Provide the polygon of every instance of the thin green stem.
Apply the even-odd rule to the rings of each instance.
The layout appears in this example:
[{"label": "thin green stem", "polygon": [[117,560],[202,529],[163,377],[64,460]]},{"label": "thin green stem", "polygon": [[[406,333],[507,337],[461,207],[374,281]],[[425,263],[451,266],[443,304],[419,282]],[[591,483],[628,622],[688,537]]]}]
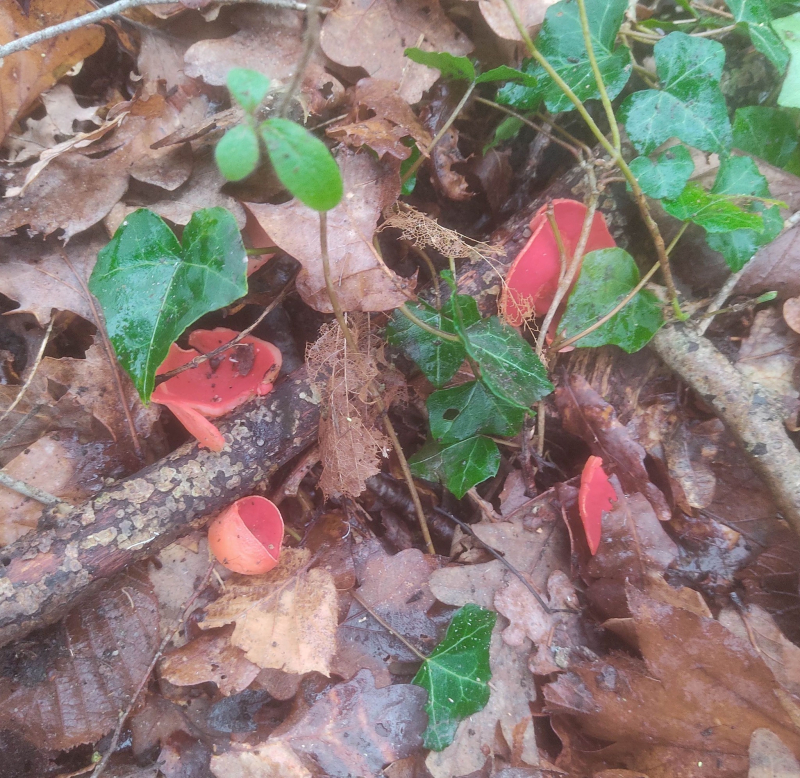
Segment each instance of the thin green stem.
[{"label": "thin green stem", "polygon": [[410,311],[410,310],[405,302],[398,309],[401,313],[418,327],[435,336],[443,340],[454,342],[460,342],[460,338],[456,335],[436,328],[426,323]]},{"label": "thin green stem", "polygon": [[678,232],[670,243],[666,250],[667,255],[671,254],[672,250],[673,250],[684,233],[689,226],[689,222],[684,222],[681,226]]}]

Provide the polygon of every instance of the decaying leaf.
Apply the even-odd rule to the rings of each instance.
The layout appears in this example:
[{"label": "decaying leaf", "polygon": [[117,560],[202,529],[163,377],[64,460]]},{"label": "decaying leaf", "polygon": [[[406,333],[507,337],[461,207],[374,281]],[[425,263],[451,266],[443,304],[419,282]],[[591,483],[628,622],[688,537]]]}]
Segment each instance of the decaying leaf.
[{"label": "decaying leaf", "polygon": [[[343,176],[345,194],[342,202],[328,213],[328,240],[331,274],[342,309],[346,311],[379,311],[393,309],[404,302],[415,284],[398,276],[386,267],[371,245],[376,224],[384,208],[394,202],[400,192],[398,161],[377,161],[367,152],[342,151],[336,156]],[[320,256],[319,215],[296,200],[279,205],[248,203],[248,208],[273,241],[302,264],[303,268],[297,278],[297,288],[305,302],[320,311],[331,312],[332,308],[327,294]]]},{"label": "decaying leaf", "polygon": [[[6,677],[0,680],[0,727],[21,732],[30,740],[45,748],[68,749],[80,744],[94,742],[117,725],[120,710],[125,709],[145,674],[158,646],[159,638],[159,618],[155,597],[149,585],[129,574],[68,615],[60,640],[50,646],[52,662],[43,675],[36,679],[24,676],[31,659],[23,644],[15,644],[4,649],[6,660],[19,668],[15,678]],[[48,645],[44,642],[39,649],[46,650]]]},{"label": "decaying leaf", "polygon": [[750,743],[749,752],[750,766],[749,764],[748,778],[798,778],[800,774],[800,765],[792,753],[774,733],[767,729],[758,729],[753,732]]},{"label": "decaying leaf", "polygon": [[[490,28],[501,38],[518,41],[522,39],[518,29],[506,5],[504,0],[479,0],[480,11]],[[557,0],[511,0],[526,30],[542,23],[546,11],[549,6],[554,4]]]},{"label": "decaying leaf", "polygon": [[335,651],[335,635],[337,623],[337,602],[335,585],[329,572],[318,568],[309,570],[310,554],[306,549],[286,549],[282,553],[278,567],[262,576],[234,576],[223,595],[206,609],[206,615],[200,625],[204,630],[236,623],[230,639],[231,644],[243,650],[248,660],[263,668],[273,668],[292,673],[318,672],[329,675],[331,659]]},{"label": "decaying leaf", "polygon": [[438,78],[437,71],[412,62],[403,56],[407,47],[418,47],[432,51],[445,51],[457,56],[467,55],[473,48],[466,36],[444,15],[438,0],[407,0],[400,4],[387,0],[344,0],[327,16],[321,32],[320,40],[323,52],[335,62],[350,67],[363,67],[369,74],[399,84],[399,95],[410,104],[418,103],[425,91],[433,85]]},{"label": "decaying leaf", "polygon": [[312,773],[304,766],[302,760],[282,740],[271,740],[255,747],[239,746],[226,753],[212,756],[210,770],[218,778],[254,778],[261,775],[273,778],[311,778]]}]

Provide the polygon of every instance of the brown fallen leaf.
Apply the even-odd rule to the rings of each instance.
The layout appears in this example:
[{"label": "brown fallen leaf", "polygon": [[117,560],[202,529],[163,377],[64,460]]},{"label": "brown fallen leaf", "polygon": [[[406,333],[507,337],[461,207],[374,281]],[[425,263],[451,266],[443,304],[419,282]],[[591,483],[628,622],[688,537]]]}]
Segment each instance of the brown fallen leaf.
[{"label": "brown fallen leaf", "polygon": [[[395,308],[404,303],[414,287],[413,281],[401,278],[388,268],[376,254],[372,242],[377,222],[384,208],[395,201],[400,191],[398,161],[377,161],[368,153],[357,153],[346,150],[337,155],[344,182],[344,198],[337,207],[328,212],[328,244],[332,277],[343,311],[381,311]],[[304,301],[318,311],[331,312],[332,308],[327,293],[320,259],[319,215],[296,200],[279,205],[247,203],[247,207],[275,243],[303,265],[295,284]]]},{"label": "brown fallen leaf", "polygon": [[155,596],[148,584],[131,574],[126,574],[67,617],[63,630],[51,643],[41,642],[39,650],[49,651],[50,660],[39,678],[25,677],[25,671],[33,667],[27,651],[36,650],[35,642],[26,650],[24,642],[4,649],[8,661],[18,668],[14,677],[5,676],[0,681],[0,727],[21,732],[30,740],[47,749],[68,749],[80,744],[94,742],[117,725],[120,710],[125,709],[145,674],[159,644],[159,616]]},{"label": "brown fallen leaf", "polygon": [[[490,28],[501,38],[518,41],[523,39],[506,5],[504,0],[479,0],[480,11]],[[546,11],[549,6],[554,4],[558,0],[511,0],[526,30],[542,23]]]},{"label": "brown fallen leaf", "polygon": [[793,297],[786,300],[784,303],[782,311],[785,323],[795,332],[800,333],[800,297]]},{"label": "brown fallen leaf", "polygon": [[209,770],[218,778],[256,778],[256,776],[270,776],[270,778],[311,778],[312,774],[304,765],[302,761],[287,744],[279,740],[271,740],[254,747],[240,745],[223,754],[212,756]]},{"label": "brown fallen leaf", "polygon": [[[203,40],[192,45],[185,54],[186,72],[189,76],[202,78],[207,84],[224,87],[228,71],[236,66],[255,70],[265,75],[273,81],[273,89],[286,88],[291,80],[298,62],[302,59],[304,44],[304,25],[303,14],[288,9],[246,7],[235,10],[230,20],[239,31],[227,38]],[[344,88],[339,80],[325,70],[325,58],[317,51],[306,66],[301,83],[299,100],[310,113],[319,114],[338,105],[344,97]]]},{"label": "brown fallen leaf", "polygon": [[[458,146],[459,132],[455,127],[450,127],[440,138],[437,144],[431,151],[430,159],[432,180],[436,188],[443,196],[456,201],[467,201],[475,194],[469,189],[468,183],[463,173],[454,170],[453,166],[467,161],[463,156]],[[437,134],[448,120],[457,102],[457,97],[451,85],[443,82],[433,90],[432,98],[422,113],[427,128],[433,133]]]},{"label": "brown fallen leaf", "polygon": [[[769,728],[796,754],[800,753],[800,734],[779,699],[779,686],[766,664],[749,642],[730,633],[719,622],[650,598],[631,586],[628,590],[628,601],[644,661],[621,655],[574,663],[570,671],[543,690],[549,711],[577,726],[583,734],[614,745],[581,754],[593,772],[601,766],[640,770],[653,778],[678,775],[740,776],[746,767],[750,737],[757,728]],[[680,765],[698,765],[698,770],[676,769]]]},{"label": "brown fallen leaf", "polygon": [[310,553],[304,549],[284,549],[278,567],[263,576],[234,576],[227,584],[225,593],[207,607],[205,619],[198,625],[205,630],[236,623],[230,643],[243,650],[248,660],[262,668],[274,668],[290,673],[318,672],[329,676],[331,660],[335,651],[335,636],[337,624],[337,594],[331,574],[323,569],[308,569],[311,560]]},{"label": "brown fallen leaf", "polygon": [[427,720],[423,707],[427,694],[422,688],[409,684],[398,684],[376,689],[373,677],[368,670],[361,670],[351,681],[337,685],[318,699],[299,721],[281,734],[281,739],[290,744],[297,753],[311,758],[324,774],[333,778],[350,778],[354,776],[378,776],[383,767],[396,760],[408,756],[420,748]]},{"label": "brown fallen leaf", "polygon": [[467,55],[473,47],[470,41],[444,14],[438,0],[405,0],[401,5],[391,0],[343,0],[327,16],[320,35],[321,46],[326,55],[335,62],[350,67],[363,67],[370,75],[398,83],[400,96],[410,104],[417,103],[438,78],[438,71],[411,62],[403,53],[406,47],[418,47],[430,51],[445,51],[457,56]]},{"label": "brown fallen leaf", "polygon": [[718,443],[724,432],[724,427],[718,419],[691,423],[682,420],[676,423],[671,433],[663,442],[663,454],[667,464],[674,498],[679,507],[687,514],[694,514],[697,509],[707,508],[714,500],[717,482],[713,467],[713,462],[719,451]]},{"label": "brown fallen leaf", "polygon": [[[31,107],[38,96],[52,86],[76,64],[99,49],[104,41],[104,33],[101,27],[95,25],[78,29],[32,46],[28,49],[7,56],[0,71],[0,143],[4,139],[9,129]],[[0,3],[0,42],[4,43],[95,10],[89,0],[32,0],[24,6],[16,2]]]},{"label": "brown fallen leaf", "polygon": [[639,492],[644,495],[653,507],[660,521],[670,520],[671,512],[663,494],[651,481],[644,463],[646,450],[632,438],[628,430],[620,423],[614,410],[589,384],[584,377],[573,373],[556,391],[556,400],[566,430],[580,437],[590,446],[592,453],[602,458],[606,470],[617,475],[626,492]]},{"label": "brown fallen leaf", "polygon": [[749,750],[749,765],[748,778],[800,778],[800,765],[792,753],[774,733],[767,729],[756,729],[752,735]]}]

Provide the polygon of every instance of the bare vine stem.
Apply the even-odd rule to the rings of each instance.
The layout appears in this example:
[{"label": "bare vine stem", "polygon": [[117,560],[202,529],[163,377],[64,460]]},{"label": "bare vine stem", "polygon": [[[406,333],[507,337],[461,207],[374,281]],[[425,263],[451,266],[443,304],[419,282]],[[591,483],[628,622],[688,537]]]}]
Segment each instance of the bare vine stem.
[{"label": "bare vine stem", "polygon": [[308,65],[316,49],[319,39],[319,17],[318,13],[321,0],[310,0],[306,5],[306,26],[303,49],[300,59],[296,66],[292,79],[283,94],[277,108],[278,116],[285,117],[288,112],[293,96],[299,88]]}]

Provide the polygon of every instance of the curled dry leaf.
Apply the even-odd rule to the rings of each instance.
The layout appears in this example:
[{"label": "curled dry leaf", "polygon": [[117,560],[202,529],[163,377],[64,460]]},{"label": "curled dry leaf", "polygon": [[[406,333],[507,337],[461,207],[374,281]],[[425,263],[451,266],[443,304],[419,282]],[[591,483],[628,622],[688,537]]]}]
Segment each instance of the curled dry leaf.
[{"label": "curled dry leaf", "polygon": [[[26,50],[8,55],[0,69],[0,143],[14,123],[31,107],[38,96],[52,86],[76,64],[99,49],[104,39],[103,29],[97,25],[78,29],[35,45]],[[29,3],[5,2],[0,5],[0,41],[9,41],[90,12],[95,9],[88,0],[33,0]]]},{"label": "curled dry leaf", "polygon": [[[452,125],[440,138],[431,151],[430,158],[432,180],[436,189],[445,197],[455,201],[467,201],[475,194],[470,189],[464,174],[454,169],[454,165],[461,164],[466,162],[458,146],[459,131]],[[453,112],[457,99],[450,84],[444,83],[437,86],[433,91],[433,96],[423,113],[425,124],[432,134],[438,134]]]},{"label": "curled dry leaf", "polygon": [[305,549],[287,549],[282,553],[278,567],[261,576],[236,576],[230,580],[223,595],[208,606],[201,628],[210,629],[236,623],[230,639],[231,644],[243,650],[248,660],[263,668],[274,668],[290,673],[318,672],[329,675],[331,659],[335,651],[335,636],[338,617],[336,589],[331,574],[323,569],[308,569],[311,554]]},{"label": "curled dry leaf", "polygon": [[327,16],[321,32],[320,41],[322,49],[329,58],[338,63],[350,67],[363,67],[370,75],[398,83],[400,96],[410,104],[417,103],[438,78],[437,71],[412,62],[403,56],[406,47],[419,47],[431,51],[445,51],[457,56],[467,55],[473,47],[469,40],[445,15],[438,0],[406,0],[399,4],[391,0],[343,0]]},{"label": "curled dry leaf", "polygon": [[[344,182],[344,197],[337,207],[328,212],[328,240],[331,274],[343,311],[380,311],[393,309],[407,300],[407,294],[413,290],[414,283],[400,277],[390,270],[375,253],[372,242],[377,222],[384,208],[395,201],[400,191],[398,161],[377,161],[368,153],[358,153],[344,150],[337,155]],[[248,208],[276,245],[298,260],[303,266],[297,278],[296,286],[304,301],[318,311],[331,312],[332,308],[327,294],[320,256],[319,215],[296,200],[279,205],[248,203]]]},{"label": "curled dry leaf", "polygon": [[[6,677],[0,680],[0,729],[9,729],[23,733],[28,740],[46,749],[68,749],[80,744],[94,742],[117,725],[120,710],[125,709],[146,672],[159,644],[159,616],[155,596],[149,585],[129,574],[118,579],[114,585],[105,589],[93,600],[74,610],[67,618],[58,643],[50,646],[54,660],[38,683]],[[19,646],[4,649],[12,659]]]}]

